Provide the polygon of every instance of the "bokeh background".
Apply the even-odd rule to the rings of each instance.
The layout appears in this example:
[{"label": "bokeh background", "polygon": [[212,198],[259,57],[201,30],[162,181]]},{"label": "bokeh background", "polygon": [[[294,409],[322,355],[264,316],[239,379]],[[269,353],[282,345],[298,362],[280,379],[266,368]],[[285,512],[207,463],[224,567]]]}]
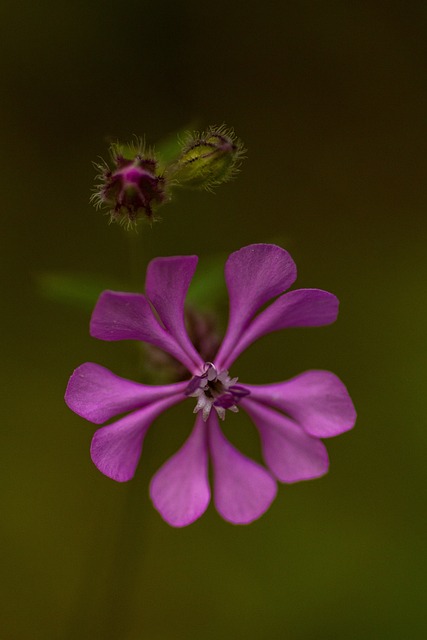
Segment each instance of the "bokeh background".
[{"label": "bokeh background", "polygon": [[[2,2],[1,50],[2,207],[1,256],[2,342],[1,549],[2,561],[0,637],[7,640],[42,639],[194,640],[242,637],[261,640],[414,639],[427,637],[424,608],[426,560],[426,250],[426,2],[342,0],[280,2],[108,1]],[[92,274],[110,283],[129,281],[132,261],[140,265],[140,289],[147,261],[157,255],[198,253],[202,261],[252,242],[277,241],[290,251],[299,266],[298,286],[330,289],[342,300],[339,321],[328,328],[291,330],[264,338],[241,357],[236,367],[242,380],[257,382],[282,380],[310,368],[331,369],[346,382],[359,413],[356,429],[328,442],[332,471],[321,480],[280,487],[278,498],[264,517],[248,527],[235,527],[222,521],[211,506],[201,521],[179,531],[164,524],[147,497],[150,476],[186,437],[193,420],[186,404],[168,412],[150,432],[135,480],[122,486],[102,476],[90,462],[89,445],[94,428],[67,409],[62,398],[70,372],[84,361],[96,361],[132,378],[139,360],[131,343],[107,344],[89,338],[89,311],[40,295],[37,278],[48,272]],[[211,193],[181,193],[161,211],[162,223],[139,230],[139,252],[129,259],[129,237],[87,203],[95,172],[90,162],[106,155],[109,141],[144,134],[151,144],[192,122],[202,129],[211,124],[231,124],[249,149],[239,178]],[[252,456],[259,456],[257,439],[249,422],[240,414],[226,423],[227,435]]]}]

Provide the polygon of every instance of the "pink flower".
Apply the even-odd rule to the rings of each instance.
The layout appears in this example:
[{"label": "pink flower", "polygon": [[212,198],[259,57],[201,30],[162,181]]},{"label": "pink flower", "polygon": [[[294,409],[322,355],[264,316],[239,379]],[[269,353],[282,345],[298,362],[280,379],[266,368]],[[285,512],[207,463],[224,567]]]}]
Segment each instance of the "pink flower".
[{"label": "pink flower", "polygon": [[[129,481],[134,475],[141,453],[145,435],[155,418],[169,407],[183,401],[196,403],[194,410],[197,415],[192,432],[181,448],[155,473],[150,486],[150,495],[156,509],[170,525],[182,528],[202,516],[210,501],[211,494],[208,476],[209,459],[213,468],[213,492],[216,509],[224,519],[236,524],[246,524],[258,518],[269,508],[277,493],[277,481],[290,483],[322,476],[328,471],[328,455],[321,438],[332,437],[353,428],[356,415],[352,402],[343,383],[329,371],[308,371],[287,381],[264,385],[245,384],[230,376],[228,371],[241,352],[261,336],[287,327],[320,326],[335,322],[338,310],[338,299],[330,293],[317,289],[301,289],[284,293],[296,280],[296,267],[290,255],[279,246],[255,243],[231,254],[226,262],[225,275],[230,300],[229,323],[222,345],[212,362],[205,362],[189,340],[184,321],[184,305],[186,294],[197,265],[197,256],[183,256],[155,259],[147,266],[146,295],[106,291],[101,294],[91,318],[91,336],[108,341],[128,339],[142,341],[159,347],[182,363],[189,371],[189,380],[162,386],[149,386],[121,378],[99,365],[87,362],[74,371],[69,382],[65,398],[69,407],[79,415],[96,424],[101,424],[120,414],[126,415],[96,431],[91,444],[91,459],[101,472],[119,482]],[[242,454],[224,437],[218,419],[240,408],[246,410],[259,431],[265,468]],[[268,307],[258,310],[274,298]]]}]

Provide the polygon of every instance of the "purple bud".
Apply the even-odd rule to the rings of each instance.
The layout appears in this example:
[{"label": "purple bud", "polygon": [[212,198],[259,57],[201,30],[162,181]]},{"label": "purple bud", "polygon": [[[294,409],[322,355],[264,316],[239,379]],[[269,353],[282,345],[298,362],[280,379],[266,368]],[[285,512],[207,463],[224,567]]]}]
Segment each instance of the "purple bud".
[{"label": "purple bud", "polygon": [[162,204],[167,198],[164,177],[158,173],[156,159],[152,156],[145,154],[144,145],[140,141],[137,147],[124,147],[118,144],[111,145],[110,152],[113,164],[113,169],[106,163],[96,165],[100,172],[97,177],[98,183],[95,191],[91,198],[96,207],[107,207],[111,220],[131,227],[139,220],[144,218],[153,221],[153,206]]}]

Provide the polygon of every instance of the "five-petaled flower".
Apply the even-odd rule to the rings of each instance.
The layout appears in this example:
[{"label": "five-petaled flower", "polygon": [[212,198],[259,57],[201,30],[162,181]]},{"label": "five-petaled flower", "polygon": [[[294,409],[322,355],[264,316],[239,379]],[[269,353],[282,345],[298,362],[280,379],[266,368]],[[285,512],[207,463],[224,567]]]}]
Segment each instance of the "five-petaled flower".
[{"label": "five-petaled flower", "polygon": [[[338,310],[338,300],[333,294],[317,289],[302,289],[285,292],[296,280],[296,267],[289,254],[277,245],[255,244],[243,248],[230,255],[225,265],[225,275],[229,296],[229,322],[223,342],[212,362],[205,362],[191,342],[185,327],[184,308],[186,294],[197,265],[197,256],[183,256],[154,259],[148,266],[145,295],[107,291],[101,294],[91,318],[91,335],[102,340],[113,341],[125,339],[143,341],[161,348],[183,364],[189,370],[189,380],[162,386],[150,386],[127,380],[94,363],[83,364],[71,375],[66,394],[66,403],[77,414],[96,424],[101,424],[120,414],[126,415],[96,431],[91,446],[92,460],[101,472],[120,483],[133,478],[141,454],[144,437],[155,418],[168,408],[184,400],[197,403],[193,411],[198,414],[192,432],[181,448],[155,473],[150,486],[150,495],[156,509],[169,524],[178,527],[190,524],[202,515],[209,504],[211,495],[208,474],[209,458],[213,468],[213,490],[216,509],[224,519],[236,524],[246,524],[258,518],[269,508],[277,492],[277,481],[291,483],[324,475],[328,469],[328,455],[321,438],[333,437],[353,427],[355,420],[355,409],[343,383],[332,372],[316,370],[308,371],[287,381],[264,385],[245,384],[230,376],[228,370],[242,351],[261,336],[288,327],[322,326],[335,322]],[[263,458],[267,468],[243,455],[225,437],[220,428],[218,418],[223,419],[228,410],[237,411],[239,407],[246,411],[259,431]]]}]

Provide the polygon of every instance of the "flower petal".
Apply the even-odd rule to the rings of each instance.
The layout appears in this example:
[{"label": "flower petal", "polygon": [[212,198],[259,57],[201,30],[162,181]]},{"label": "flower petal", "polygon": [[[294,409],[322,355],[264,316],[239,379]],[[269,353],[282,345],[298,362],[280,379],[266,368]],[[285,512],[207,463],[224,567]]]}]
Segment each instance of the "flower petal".
[{"label": "flower petal", "polygon": [[115,422],[99,429],[94,434],[91,445],[91,453],[92,461],[103,474],[119,482],[129,481],[134,475],[142,450],[143,440],[153,420],[164,411],[181,400],[181,396],[174,396],[151,404],[122,418]]},{"label": "flower petal", "polygon": [[244,385],[250,392],[250,398],[271,406],[284,412],[301,426],[311,436],[324,438],[336,436],[352,428],[356,419],[356,413],[351,399],[345,386],[337,376],[328,371],[312,370],[299,375],[287,381],[268,385]]},{"label": "flower petal", "polygon": [[326,473],[329,465],[327,452],[325,447],[321,441],[309,435],[297,424],[285,416],[252,400],[246,398],[241,401],[242,408],[248,413],[260,432],[264,461],[280,482],[289,483],[320,477]]},{"label": "flower petal", "polygon": [[245,247],[230,255],[225,266],[225,275],[230,301],[229,321],[226,335],[215,361],[220,369],[224,367],[224,363],[253,316],[260,307],[274,297],[282,293],[292,285],[296,278],[296,266],[288,252],[276,245],[264,244],[253,244]]},{"label": "flower petal", "polygon": [[190,524],[200,517],[205,511],[210,501],[210,492],[208,476],[208,457],[206,425],[199,414],[196,420],[194,428],[190,436],[179,451],[170,458],[156,473],[150,482],[150,495],[155,507],[166,522],[175,527],[182,527]]},{"label": "flower petal", "polygon": [[173,336],[168,333],[158,322],[146,297],[142,294],[108,291],[104,291],[99,298],[93,312],[90,325],[90,332],[93,337],[107,341],[130,340],[138,340],[152,344],[169,353],[187,367],[193,374],[196,368],[193,361],[184,351]]},{"label": "flower petal", "polygon": [[82,417],[96,424],[100,424],[119,414],[141,408],[155,401],[183,392],[188,384],[188,381],[162,386],[148,386],[125,379],[114,374],[106,368],[94,363],[85,363],[74,371],[69,381],[64,399],[71,410]]},{"label": "flower petal", "polygon": [[147,268],[146,285],[146,295],[156,310],[162,323],[196,365],[202,366],[203,362],[190,340],[185,326],[184,313],[185,298],[198,262],[197,256],[177,256],[165,258],[157,258],[151,261]]},{"label": "flower petal", "polygon": [[290,327],[324,326],[332,323],[337,319],[339,302],[335,295],[319,289],[302,289],[289,292],[276,299],[273,303],[252,320],[249,326],[244,332],[232,352],[223,365],[228,368],[245,349],[257,339],[269,333]]},{"label": "flower petal", "polygon": [[209,441],[214,471],[214,498],[216,509],[224,519],[235,524],[247,524],[258,518],[269,508],[277,493],[277,485],[270,473],[259,464],[240,453],[225,437],[220,429],[216,412],[211,412],[208,422],[209,432]]}]

